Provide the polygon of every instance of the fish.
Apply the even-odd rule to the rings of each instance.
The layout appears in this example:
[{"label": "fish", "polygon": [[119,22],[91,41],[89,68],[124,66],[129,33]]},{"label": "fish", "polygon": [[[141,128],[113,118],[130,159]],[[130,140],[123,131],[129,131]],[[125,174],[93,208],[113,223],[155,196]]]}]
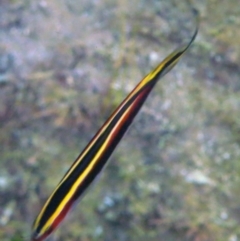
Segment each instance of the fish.
[{"label": "fish", "polygon": [[45,203],[35,220],[32,227],[31,241],[43,241],[59,226],[76,202],[80,199],[87,189],[102,171],[106,165],[112,153],[126,132],[157,82],[175,66],[183,55],[189,48],[198,34],[198,12],[194,9],[194,14],[197,19],[197,26],[191,38],[188,43],[177,49],[170,54],[139,82],[135,87],[116,109],[97,132],[89,143],[79,155],[70,167],[57,186]]}]

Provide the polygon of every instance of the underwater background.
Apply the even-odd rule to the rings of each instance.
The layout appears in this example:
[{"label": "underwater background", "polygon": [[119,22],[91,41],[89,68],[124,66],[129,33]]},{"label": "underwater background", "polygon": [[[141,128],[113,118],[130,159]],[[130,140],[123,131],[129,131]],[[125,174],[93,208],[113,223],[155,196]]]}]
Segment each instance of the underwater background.
[{"label": "underwater background", "polygon": [[[0,219],[0,241],[14,241],[29,240],[33,221],[44,203],[78,155],[110,114],[141,79],[172,51],[190,39],[196,25],[188,1],[166,0],[47,0],[32,1],[26,0],[0,0]],[[240,3],[236,0],[194,0],[190,3],[200,11],[200,24],[198,36],[190,49],[171,72],[166,75],[157,85],[111,158],[110,162],[99,178],[59,228],[48,240],[53,241],[154,241],[162,240],[173,241],[240,241],[240,32]]]}]

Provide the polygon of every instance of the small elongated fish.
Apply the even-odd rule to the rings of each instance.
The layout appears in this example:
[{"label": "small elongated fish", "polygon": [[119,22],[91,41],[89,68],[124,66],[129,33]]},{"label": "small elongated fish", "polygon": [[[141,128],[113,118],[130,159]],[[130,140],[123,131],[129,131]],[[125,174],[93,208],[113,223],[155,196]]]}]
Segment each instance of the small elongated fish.
[{"label": "small elongated fish", "polygon": [[[196,29],[189,43],[173,52],[168,56],[152,71],[143,79],[138,84],[123,101],[111,115],[92,139],[75,161],[69,169],[48,199],[34,222],[31,240],[34,241],[43,241],[52,233],[63,220],[73,205],[82,195],[102,170],[106,164],[110,156],[130,125],[151,91],[159,79],[171,70],[190,46],[195,39],[198,31],[198,23]],[[195,15],[199,14],[194,10]]]}]

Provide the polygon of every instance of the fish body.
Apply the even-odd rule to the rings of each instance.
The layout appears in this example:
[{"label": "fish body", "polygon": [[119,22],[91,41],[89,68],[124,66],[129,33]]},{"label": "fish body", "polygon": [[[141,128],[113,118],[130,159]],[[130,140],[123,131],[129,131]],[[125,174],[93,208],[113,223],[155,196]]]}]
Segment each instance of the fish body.
[{"label": "fish body", "polygon": [[103,169],[114,150],[120,141],[148,96],[160,78],[170,71],[176,64],[192,43],[196,37],[199,28],[197,27],[189,43],[173,52],[168,56],[152,71],[144,78],[137,85],[110,116],[107,120],[91,140],[66,173],[46,202],[36,219],[33,225],[33,229],[31,239],[33,241],[43,241],[52,233],[63,220],[71,208],[82,195]]}]

